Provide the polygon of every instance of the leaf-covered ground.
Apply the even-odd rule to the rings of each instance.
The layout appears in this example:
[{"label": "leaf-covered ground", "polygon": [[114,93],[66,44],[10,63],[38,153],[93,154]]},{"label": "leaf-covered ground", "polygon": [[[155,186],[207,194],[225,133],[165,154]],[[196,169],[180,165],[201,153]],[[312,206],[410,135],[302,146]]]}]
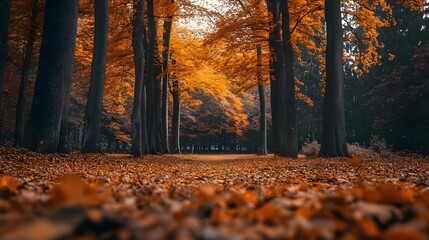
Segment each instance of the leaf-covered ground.
[{"label": "leaf-covered ground", "polygon": [[429,162],[428,158],[391,156],[387,158],[322,159],[316,158],[287,159],[273,156],[259,157],[254,155],[182,156],[149,156],[142,158],[132,158],[126,155],[80,154],[38,154],[18,149],[0,148],[0,239],[223,239],[429,239]]}]

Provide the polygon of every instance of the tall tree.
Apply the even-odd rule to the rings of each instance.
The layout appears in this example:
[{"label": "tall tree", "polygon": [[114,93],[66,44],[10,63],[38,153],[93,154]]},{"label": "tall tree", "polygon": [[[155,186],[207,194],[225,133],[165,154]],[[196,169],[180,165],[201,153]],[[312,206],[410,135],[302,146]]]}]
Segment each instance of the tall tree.
[{"label": "tall tree", "polygon": [[153,0],[147,0],[147,20],[148,24],[147,41],[147,65],[147,83],[146,92],[147,100],[146,104],[147,120],[148,138],[148,142],[150,153],[158,153],[156,138],[157,130],[157,122],[156,105],[160,100],[155,92],[159,84],[157,83],[156,64],[156,54],[157,54],[155,41],[156,43],[157,34],[154,9],[154,4]]},{"label": "tall tree", "polygon": [[[285,56],[283,46],[281,31],[282,26],[280,24],[280,0],[267,0],[268,7],[268,11],[272,14],[272,18],[274,26],[270,34],[269,41],[270,39],[270,49],[272,56],[272,64],[270,71],[272,71],[274,78],[271,82],[271,88],[272,96],[271,100],[273,119],[273,132],[274,132],[276,152],[281,156],[289,157],[292,152],[290,149],[294,149],[294,145],[290,148],[289,143],[290,145],[293,141],[288,140],[289,131],[294,129],[289,129],[287,125],[288,124],[287,117],[288,119],[287,110],[287,99],[288,87],[287,77],[292,77],[293,79],[293,73],[289,69],[285,69]],[[286,77],[286,70],[289,70],[288,75]],[[290,52],[288,56],[292,55]],[[291,62],[287,63],[291,65]]]},{"label": "tall tree", "polygon": [[15,146],[22,146],[24,140],[25,118],[25,104],[27,97],[27,93],[29,81],[29,76],[31,68],[34,49],[34,45],[37,39],[37,26],[41,8],[42,7],[41,0],[33,0],[31,10],[30,23],[27,32],[24,57],[20,82],[18,100],[16,108],[15,140]]},{"label": "tall tree", "polygon": [[[168,69],[170,54],[170,45],[171,35],[173,20],[173,11],[165,17],[163,28],[164,26],[163,38],[164,46],[162,54],[163,62],[163,66],[164,74],[163,72],[162,91],[162,135],[163,133],[162,140],[162,145],[163,143],[162,149],[164,153],[170,153],[169,146],[169,139],[168,116],[168,101],[169,103],[168,95],[169,91],[168,90],[168,84],[169,78]],[[174,4],[174,0],[170,0],[170,4]]]},{"label": "tall tree", "polygon": [[44,152],[57,152],[60,140],[60,131],[66,106],[68,102],[72,77],[76,36],[78,13],[78,0],[46,0],[45,9],[44,25],[38,71],[32,105],[25,133],[25,146],[33,151]]},{"label": "tall tree", "polygon": [[144,52],[144,36],[143,31],[145,27],[144,20],[144,10],[145,0],[134,0],[134,8],[136,9],[134,19],[133,42],[135,73],[134,98],[132,118],[132,140],[131,153],[136,156],[139,156],[147,152],[148,148],[147,143],[146,127],[143,120],[146,118],[145,105],[144,76],[145,53]]},{"label": "tall tree", "polygon": [[[171,149],[171,153],[180,153],[180,118],[181,106],[180,91],[178,78],[177,80],[175,76],[173,73],[172,86],[173,107],[172,122],[172,138]],[[175,60],[171,61],[174,65],[175,61]]]},{"label": "tall tree", "polygon": [[83,150],[87,152],[100,152],[100,147],[99,140],[101,120],[101,116],[103,104],[104,88],[106,63],[108,32],[108,0],[95,0],[95,16],[94,39],[94,45],[91,69],[91,77],[87,103],[85,110],[85,114],[84,145]]},{"label": "tall tree", "polygon": [[294,56],[292,46],[290,28],[289,5],[289,0],[281,0],[282,24],[283,49],[284,55],[286,86],[285,92],[286,96],[286,109],[282,110],[286,112],[285,131],[281,134],[285,134],[285,152],[281,152],[281,156],[296,158],[298,154],[297,122],[296,121],[296,108],[295,85],[295,78],[293,64],[294,60]]},{"label": "tall tree", "polygon": [[343,33],[341,13],[341,2],[338,0],[325,0],[325,14],[327,34],[326,65],[326,87],[324,100],[323,119],[323,130],[322,134],[320,156],[339,157],[349,156],[347,146],[345,116],[344,84],[345,84],[343,68]]},{"label": "tall tree", "polygon": [[4,77],[6,66],[6,55],[8,38],[9,26],[10,3],[10,0],[0,0],[0,131],[2,128],[3,116],[4,112],[3,93]]},{"label": "tall tree", "polygon": [[258,46],[257,49],[257,76],[258,88],[260,104],[260,111],[259,132],[260,130],[259,153],[261,155],[266,155],[267,153],[267,127],[266,106],[265,89],[263,84],[262,73],[262,47]]}]

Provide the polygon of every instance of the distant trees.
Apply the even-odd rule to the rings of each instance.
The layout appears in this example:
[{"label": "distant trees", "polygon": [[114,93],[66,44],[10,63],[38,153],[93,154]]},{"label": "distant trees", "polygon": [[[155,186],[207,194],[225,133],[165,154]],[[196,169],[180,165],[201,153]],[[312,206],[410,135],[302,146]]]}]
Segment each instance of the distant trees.
[{"label": "distant trees", "polygon": [[106,61],[107,52],[108,30],[108,0],[95,0],[95,4],[94,8],[95,12],[94,43],[93,55],[92,59],[90,84],[87,103],[85,109],[85,117],[84,122],[85,126],[84,133],[84,143],[83,150],[86,152],[98,152],[101,150],[100,145],[100,139],[101,117],[103,103]]},{"label": "distant trees", "polygon": [[19,86],[18,101],[16,106],[15,143],[16,146],[22,146],[24,143],[25,115],[25,111],[29,81],[30,81],[29,77],[31,68],[35,44],[35,43],[39,36],[38,32],[39,28],[41,11],[42,11],[42,0],[33,0],[31,6],[31,13],[28,27],[26,37],[24,58],[22,66],[22,70],[20,82]]},{"label": "distant trees", "polygon": [[[134,0],[132,5],[126,1],[80,1],[79,21],[76,25],[77,1],[57,2],[47,1],[41,50],[38,51],[43,1],[10,2],[0,0],[0,96],[2,105],[7,107],[6,111],[0,109],[0,124],[6,123],[9,136],[14,135],[8,131],[15,128],[15,143],[40,152],[68,151],[75,147],[87,152],[97,152],[104,148],[127,150],[131,141],[131,153],[137,156],[146,154],[177,153],[186,145],[195,145],[202,149],[211,149],[208,142],[215,141],[217,151],[232,150],[253,151],[265,154],[268,149],[281,156],[296,158],[302,141],[318,139],[322,145],[320,154],[324,156],[341,157],[348,156],[346,130],[350,139],[368,143],[372,133],[380,134],[399,147],[427,149],[424,116],[426,76],[425,65],[420,66],[419,61],[426,61],[427,19],[423,17],[425,0],[408,1],[399,3],[395,1],[255,0],[225,1],[220,4],[228,5],[221,12],[181,0]],[[210,16],[211,21],[209,34],[173,26],[173,21],[182,17],[196,16],[195,21],[200,21],[203,14]],[[31,110],[25,127],[28,105],[32,92],[33,65],[39,65]],[[406,106],[407,111],[394,110],[393,102],[397,106]],[[382,103],[381,96],[388,96],[392,104]],[[372,119],[368,104],[375,110],[376,120]],[[77,67],[72,72],[74,55]],[[12,12],[11,21],[7,15],[10,8]],[[266,98],[270,99],[271,104],[265,105]],[[4,111],[7,121],[1,121]],[[369,93],[373,98],[360,96]],[[40,51],[40,62],[35,62]],[[6,58],[5,50],[7,45],[9,50]],[[263,90],[270,84],[270,91]],[[111,47],[107,50],[107,38]]]},{"label": "distant trees", "polygon": [[64,120],[63,117],[67,108],[71,85],[76,34],[78,13],[78,0],[64,0],[60,1],[50,0],[46,0],[45,7],[45,15],[39,66],[36,82],[33,100],[27,126],[25,132],[25,146],[33,151],[42,152],[57,152],[60,141],[61,127]]}]

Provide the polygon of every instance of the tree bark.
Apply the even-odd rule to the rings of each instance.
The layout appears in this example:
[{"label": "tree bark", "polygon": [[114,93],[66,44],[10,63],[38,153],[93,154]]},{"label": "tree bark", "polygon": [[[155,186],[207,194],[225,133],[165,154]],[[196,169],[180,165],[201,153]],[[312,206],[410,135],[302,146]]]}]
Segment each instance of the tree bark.
[{"label": "tree bark", "polygon": [[341,12],[341,4],[339,0],[325,0],[325,16],[327,28],[326,72],[326,88],[324,101],[323,124],[323,129],[320,154],[321,156],[338,157],[349,156],[346,139],[345,112],[344,87],[343,56],[343,36]]},{"label": "tree bark", "polygon": [[285,66],[286,87],[285,91],[286,99],[285,112],[286,110],[285,135],[285,152],[281,152],[281,155],[287,157],[296,158],[298,155],[298,140],[297,133],[296,110],[295,81],[295,78],[293,66],[294,58],[291,39],[289,11],[288,0],[282,0],[281,8],[282,10],[282,25],[283,47]]},{"label": "tree bark", "polygon": [[[168,90],[168,83],[169,79],[168,68],[169,62],[171,33],[172,29],[173,20],[173,16],[167,16],[164,21],[164,33],[163,31],[164,49],[162,54],[163,62],[163,70],[162,95],[162,131],[163,137],[162,135],[163,153],[170,153],[169,146],[169,139],[168,116],[168,105],[169,101],[168,96],[169,91]],[[174,0],[170,0],[170,3],[174,3]]]},{"label": "tree bark", "polygon": [[144,66],[145,62],[144,51],[144,41],[143,30],[145,26],[144,21],[144,0],[134,0],[134,6],[136,10],[134,20],[133,43],[134,56],[135,74],[134,103],[133,105],[132,122],[132,140],[131,153],[136,156],[140,156],[146,153],[147,149],[147,139],[144,139],[144,134],[146,131],[146,127],[143,123],[143,119],[145,118],[144,93]]},{"label": "tree bark", "polygon": [[180,94],[179,83],[177,79],[173,79],[173,89],[172,93],[173,99],[173,106],[172,127],[172,138],[171,153],[181,154],[180,153],[180,110],[181,112]]},{"label": "tree bark", "polygon": [[287,120],[286,109],[287,104],[286,93],[287,90],[285,70],[285,62],[283,49],[281,35],[281,25],[279,24],[280,18],[280,4],[279,0],[267,0],[268,11],[272,14],[273,24],[275,24],[274,28],[270,33],[271,68],[272,68],[274,79],[271,80],[272,86],[271,85],[272,96],[271,100],[273,117],[273,130],[276,154],[277,153],[281,156],[287,156],[288,148],[286,138],[287,140],[287,129],[285,125]]},{"label": "tree bark", "polygon": [[261,70],[262,64],[262,48],[258,46],[257,51],[257,76],[258,86],[260,105],[260,125],[259,123],[260,131],[259,152],[260,155],[266,155],[267,153],[267,131],[266,110],[266,104],[265,91],[262,80],[262,74]]},{"label": "tree bark", "polygon": [[74,53],[76,41],[76,34],[78,14],[78,0],[46,0],[45,9],[44,26],[38,71],[32,105],[25,133],[25,146],[31,150],[39,152],[56,152],[59,146],[61,125],[64,121],[63,116],[67,106],[70,92],[74,59]]},{"label": "tree bark", "polygon": [[155,133],[156,131],[155,139],[156,153],[159,154],[163,154],[163,142],[162,138],[163,134],[162,123],[161,100],[162,76],[163,71],[162,68],[162,61],[158,51],[159,43],[156,37],[155,44],[155,120],[155,129],[156,127]]},{"label": "tree bark", "polygon": [[0,133],[2,129],[4,111],[3,88],[5,75],[6,63],[6,59],[8,40],[9,23],[10,7],[10,0],[0,0]]},{"label": "tree bark", "polygon": [[[157,149],[156,138],[156,111],[156,107],[155,105],[157,101],[155,92],[157,83],[155,61],[156,53],[155,49],[156,47],[155,43],[157,35],[155,20],[154,11],[153,0],[147,0],[147,10],[148,28],[147,39],[148,37],[147,46],[147,76],[148,74],[146,93],[147,100],[146,104],[147,118],[148,142],[150,153],[154,154],[158,153]],[[160,100],[158,98],[158,103]]]},{"label": "tree bark", "polygon": [[30,25],[28,29],[26,42],[25,47],[25,51],[19,88],[18,103],[17,101],[16,112],[15,137],[15,146],[22,146],[24,143],[25,116],[25,105],[27,98],[27,90],[29,82],[29,76],[31,68],[34,48],[34,45],[37,38],[37,31],[36,33],[41,4],[41,0],[34,0],[32,4],[32,12],[30,18]]},{"label": "tree bark", "polygon": [[104,88],[106,64],[108,33],[108,0],[95,0],[95,15],[94,38],[94,46],[91,70],[91,77],[87,103],[85,110],[84,146],[83,151],[88,152],[101,152],[100,139],[101,117],[103,104]]}]

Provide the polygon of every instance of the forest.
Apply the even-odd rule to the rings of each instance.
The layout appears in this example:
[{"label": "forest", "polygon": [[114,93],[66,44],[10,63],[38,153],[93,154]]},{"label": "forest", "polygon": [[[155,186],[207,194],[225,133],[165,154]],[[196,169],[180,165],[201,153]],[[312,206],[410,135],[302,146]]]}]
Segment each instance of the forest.
[{"label": "forest", "polygon": [[0,0],[0,239],[252,239],[429,239],[429,1],[422,0]]}]

